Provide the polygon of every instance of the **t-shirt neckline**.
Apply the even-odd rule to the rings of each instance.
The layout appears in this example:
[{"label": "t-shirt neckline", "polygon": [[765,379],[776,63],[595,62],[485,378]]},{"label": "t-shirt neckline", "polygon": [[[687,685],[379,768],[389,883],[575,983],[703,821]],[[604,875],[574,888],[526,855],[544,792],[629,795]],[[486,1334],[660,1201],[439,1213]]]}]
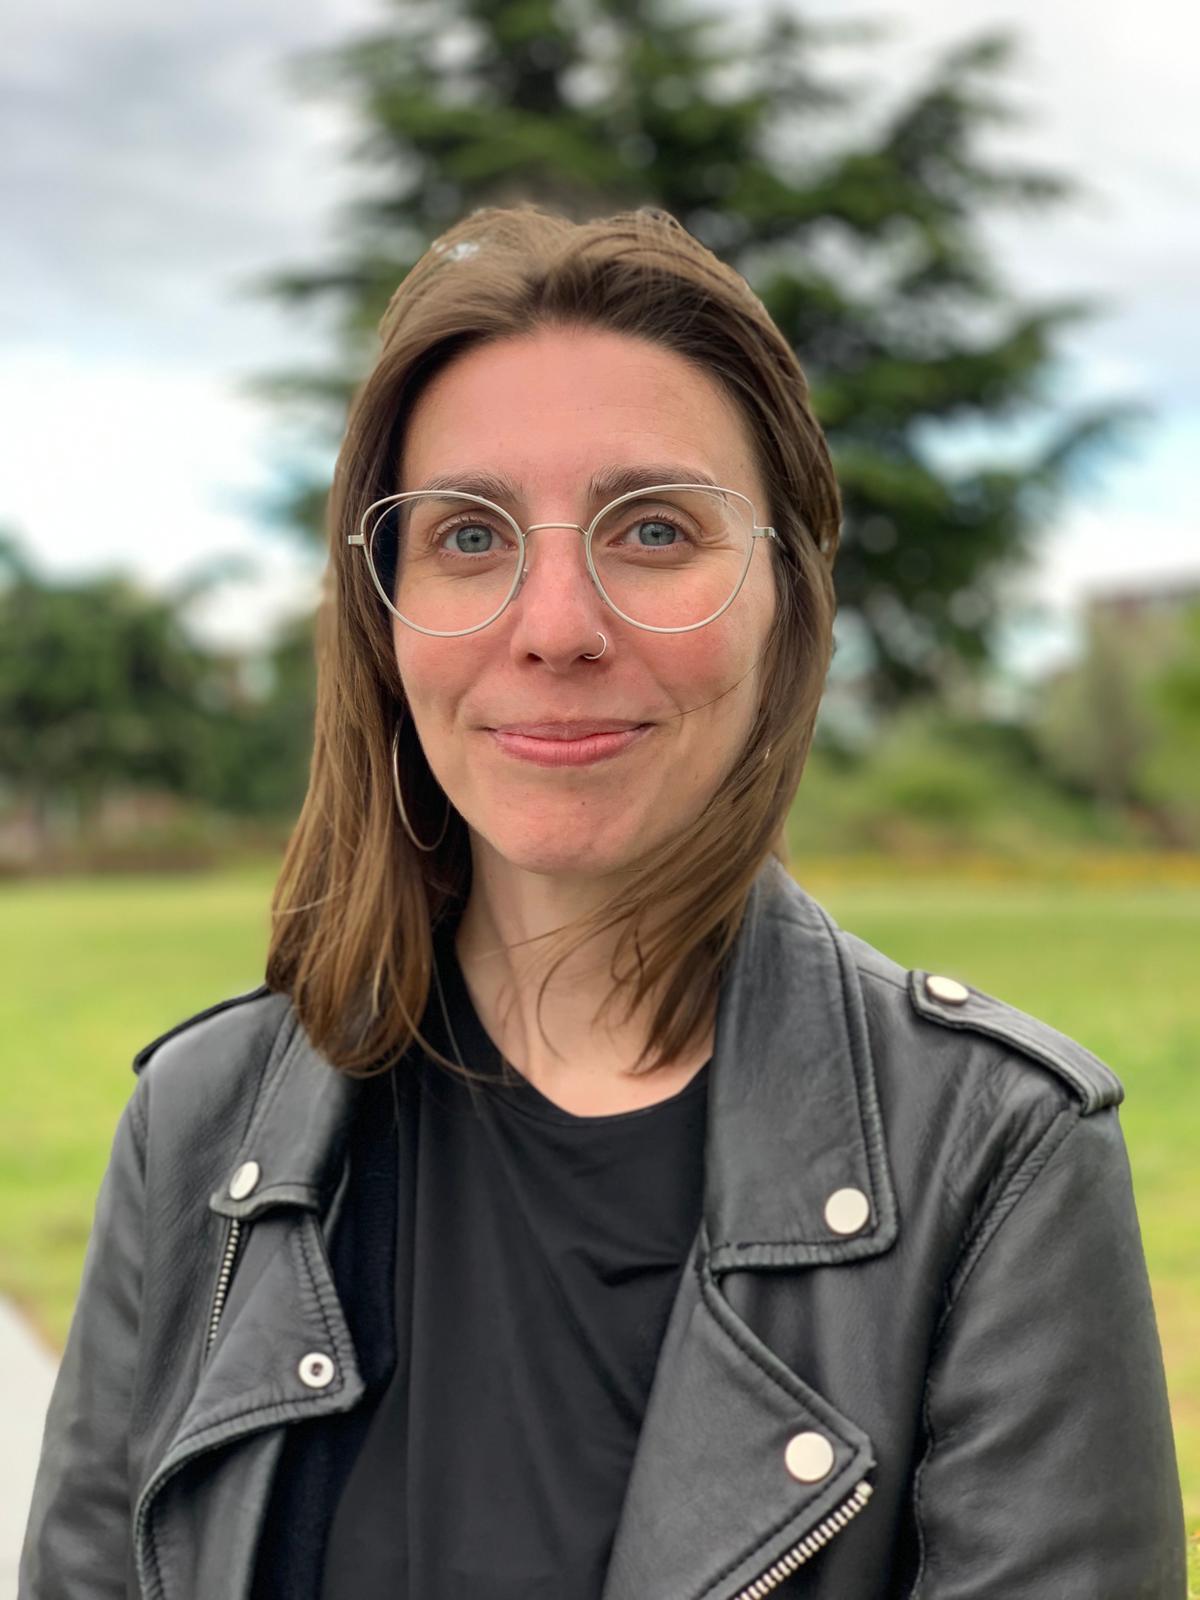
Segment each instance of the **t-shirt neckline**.
[{"label": "t-shirt neckline", "polygon": [[455,1037],[469,1070],[486,1073],[489,1081],[471,1080],[471,1088],[478,1087],[503,1105],[537,1119],[574,1127],[605,1126],[643,1120],[655,1114],[664,1116],[706,1088],[711,1066],[710,1057],[676,1093],[649,1105],[618,1112],[592,1115],[572,1112],[554,1102],[510,1063],[508,1076],[501,1077],[502,1055],[479,1017],[458,959],[455,943],[455,925],[445,925],[434,934],[434,955]]}]

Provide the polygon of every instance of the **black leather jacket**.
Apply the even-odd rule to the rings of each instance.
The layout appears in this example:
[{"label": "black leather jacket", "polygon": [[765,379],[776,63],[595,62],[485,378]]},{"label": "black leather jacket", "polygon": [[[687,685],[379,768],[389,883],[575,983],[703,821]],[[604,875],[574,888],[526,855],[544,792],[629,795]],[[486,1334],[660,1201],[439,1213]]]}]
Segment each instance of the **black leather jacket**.
[{"label": "black leather jacket", "polygon": [[[1110,1070],[1077,1043],[988,995],[905,969],[838,928],[772,859],[757,879],[722,992],[710,1080],[704,1216],[672,1310],[613,1548],[603,1600],[1052,1600],[1183,1600],[1184,1527],[1163,1370],[1117,1109],[1122,1089]],[[364,1389],[326,1255],[344,1191],[343,1140],[356,1083],[331,1069],[310,1045],[287,998],[263,987],[210,1008],[144,1047],[102,1185],[75,1315],[50,1407],[19,1575],[21,1600],[239,1600],[246,1595],[272,1477],[289,1423],[354,1407]]]}]

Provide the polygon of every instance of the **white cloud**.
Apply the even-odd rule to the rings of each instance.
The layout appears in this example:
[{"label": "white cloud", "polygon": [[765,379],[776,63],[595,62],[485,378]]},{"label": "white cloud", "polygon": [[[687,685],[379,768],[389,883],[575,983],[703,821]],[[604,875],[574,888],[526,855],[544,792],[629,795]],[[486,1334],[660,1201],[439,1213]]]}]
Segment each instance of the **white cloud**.
[{"label": "white cloud", "polygon": [[[0,337],[76,340],[90,351],[141,347],[147,358],[202,364],[243,353],[248,328],[282,348],[282,331],[263,302],[238,304],[234,292],[249,276],[325,253],[333,209],[344,184],[338,160],[347,129],[344,111],[330,103],[299,98],[285,84],[284,63],[307,47],[338,40],[370,13],[352,0],[290,9],[279,0],[216,1],[199,12],[149,6],[145,0],[116,0],[99,11],[85,0],[54,0],[50,6],[21,4],[6,22],[5,52],[0,62],[0,206],[10,220],[0,252]],[[292,318],[289,337],[302,338],[302,322]]]},{"label": "white cloud", "polygon": [[6,465],[0,489],[0,522],[13,528],[36,568],[63,579],[113,569],[135,572],[152,589],[168,588],[218,555],[258,566],[258,578],[222,590],[218,604],[204,606],[207,634],[229,640],[262,637],[264,617],[278,617],[315,599],[315,560],[259,524],[251,502],[265,491],[263,415],[210,374],[149,369],[133,361],[82,366],[68,350],[10,352],[0,399],[0,435],[6,442]]},{"label": "white cloud", "polygon": [[1172,513],[1085,506],[1073,507],[1060,524],[1028,583],[1031,590],[1044,604],[1061,606],[1064,598],[1083,599],[1120,589],[1166,584],[1176,580],[1185,585],[1200,585],[1200,517],[1195,506],[1184,502]]}]

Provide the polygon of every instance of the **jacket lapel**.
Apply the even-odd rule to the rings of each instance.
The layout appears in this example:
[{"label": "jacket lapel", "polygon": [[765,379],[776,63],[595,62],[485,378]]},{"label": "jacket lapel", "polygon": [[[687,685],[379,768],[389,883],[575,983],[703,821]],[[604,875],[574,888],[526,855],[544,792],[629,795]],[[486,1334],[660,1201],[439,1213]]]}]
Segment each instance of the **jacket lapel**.
[{"label": "jacket lapel", "polygon": [[[772,857],[757,878],[720,996],[710,1090],[705,1211],[710,1231],[713,1270],[804,1266],[857,1259],[889,1249],[896,1236],[896,1210],[858,974],[829,918]],[[867,1224],[848,1236],[829,1226],[825,1212],[831,1194],[856,1188],[870,1203]]]},{"label": "jacket lapel", "polygon": [[[721,993],[709,1089],[704,1220],[678,1291],[660,1355],[609,1565],[603,1600],[732,1600],[809,1538],[846,1503],[874,1462],[869,1438],[769,1350],[720,1292],[720,1274],[733,1269],[776,1271],[849,1261],[886,1251],[896,1237],[896,1211],[857,975],[827,917],[772,857],[756,881]],[[814,1483],[798,1479],[786,1464],[789,1441],[815,1432],[832,1448],[832,1466]],[[856,1189],[869,1206],[866,1224],[849,1236],[833,1230],[824,1213],[831,1194]]]}]

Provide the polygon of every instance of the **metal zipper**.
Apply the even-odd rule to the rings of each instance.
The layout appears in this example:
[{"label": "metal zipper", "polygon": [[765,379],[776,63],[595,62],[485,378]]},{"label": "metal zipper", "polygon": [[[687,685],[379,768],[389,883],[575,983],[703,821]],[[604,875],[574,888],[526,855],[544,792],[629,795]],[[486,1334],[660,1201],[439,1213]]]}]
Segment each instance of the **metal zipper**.
[{"label": "metal zipper", "polygon": [[216,1285],[208,1327],[204,1353],[205,1360],[212,1346],[223,1310],[232,1274],[242,1230],[242,1221],[238,1218],[231,1218],[223,1257]]},{"label": "metal zipper", "polygon": [[778,1559],[754,1581],[740,1591],[732,1600],[761,1600],[823,1548],[867,1505],[873,1491],[871,1485],[864,1480],[858,1483],[850,1497],[825,1517],[804,1539]]}]

